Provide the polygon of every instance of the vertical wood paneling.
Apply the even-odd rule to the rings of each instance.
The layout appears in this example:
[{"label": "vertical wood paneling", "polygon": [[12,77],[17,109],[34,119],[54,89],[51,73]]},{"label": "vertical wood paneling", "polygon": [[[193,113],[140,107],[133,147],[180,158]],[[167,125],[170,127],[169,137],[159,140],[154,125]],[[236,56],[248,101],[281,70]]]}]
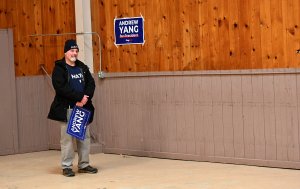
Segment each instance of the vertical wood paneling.
[{"label": "vertical wood paneling", "polygon": [[272,11],[271,12],[271,24],[272,32],[271,30],[272,44],[272,56],[271,56],[273,63],[273,67],[277,68],[282,67],[282,62],[284,65],[284,51],[283,47],[285,46],[285,35],[286,33],[284,27],[284,21],[282,13],[282,1],[280,0],[273,0],[275,1],[270,1],[270,7]]},{"label": "vertical wood paneling", "polygon": [[191,28],[193,27],[191,21],[191,11],[189,11],[192,7],[192,2],[190,1],[179,1],[179,7],[181,8],[179,13],[180,15],[180,19],[178,20],[181,27],[180,29],[182,30],[182,40],[181,38],[182,44],[182,55],[180,60],[178,60],[182,62],[182,70],[190,70],[192,69],[191,52],[191,39],[192,41],[191,37],[194,30],[195,32],[195,28]]},{"label": "vertical wood paneling", "polygon": [[260,8],[260,4],[255,1],[251,0],[249,2],[249,7],[251,8],[249,17],[250,16],[249,20],[250,24],[250,32],[251,36],[250,45],[250,58],[251,68],[256,69],[263,68],[262,61],[262,50],[261,45],[262,47],[261,40],[261,25],[260,14],[261,16]]},{"label": "vertical wood paneling", "polygon": [[166,80],[168,80],[164,77],[162,77],[159,81],[158,85],[157,83],[158,88],[157,88],[161,101],[159,105],[160,111],[160,134],[159,132],[160,138],[160,151],[163,152],[168,152],[169,150],[169,136],[168,131],[169,133],[168,114],[168,101],[167,103],[168,97],[168,92],[166,84]]},{"label": "vertical wood paneling", "polygon": [[[242,163],[260,165],[285,167],[289,164],[299,162],[299,84],[299,77],[295,74],[276,74],[278,75],[227,76],[215,75],[207,76],[177,77],[156,77],[108,79],[97,82],[97,89],[95,98],[104,98],[101,100],[95,99],[105,111],[103,116],[96,116],[96,122],[102,124],[93,126],[104,127],[96,130],[98,132],[104,131],[105,152],[114,149],[119,153],[130,152],[137,155],[147,154],[159,157],[184,158],[209,161],[216,156],[220,162]],[[18,124],[20,124],[20,140],[21,152],[44,150],[48,149],[48,145],[53,147],[52,141],[59,139],[59,128],[47,121],[46,117],[54,94],[45,76],[41,77],[23,77],[17,79]],[[220,116],[223,127],[223,154],[221,154],[218,129],[218,122],[214,121]],[[220,112],[214,102],[222,106],[222,111]],[[292,164],[296,169],[298,164]]]},{"label": "vertical wood paneling", "polygon": [[233,110],[232,91],[232,87],[231,76],[226,76],[228,77],[222,77],[221,81],[222,83],[222,101],[221,101],[223,105],[222,116],[222,121],[224,129],[224,155],[227,157],[234,157],[234,137],[233,118]]},{"label": "vertical wood paneling", "polygon": [[27,77],[22,79],[18,78],[16,83],[17,91],[18,115],[17,119],[18,121],[19,143],[20,153],[41,150],[47,150],[49,146],[48,145],[48,129],[46,126],[48,110],[47,104],[45,100],[47,90],[46,89],[44,83],[46,78],[41,76],[37,77]]},{"label": "vertical wood paneling", "polygon": [[239,9],[244,11],[240,11],[239,14],[239,43],[241,51],[240,53],[239,68],[239,69],[246,68],[244,67],[252,68],[250,60],[251,54],[250,56],[251,50],[250,44],[251,38],[250,27],[252,27],[250,24],[250,10],[251,10],[249,6],[250,4],[250,0],[245,0],[239,3]]},{"label": "vertical wood paneling", "polygon": [[[107,92],[109,96],[106,107],[110,104],[115,104],[107,113],[105,119],[112,119],[111,125],[102,125],[114,129],[106,133],[114,136],[116,141],[112,141],[113,145],[108,144],[104,150],[108,152],[176,158],[237,163],[256,165],[287,167],[292,164],[299,162],[299,101],[299,77],[295,74],[237,75],[224,75],[214,74],[212,75],[186,76],[135,77],[101,80],[100,83],[109,83],[109,88],[115,88]],[[129,103],[122,108],[116,104],[125,104]],[[108,140],[104,142],[112,142],[107,136]]]},{"label": "vertical wood paneling", "polygon": [[195,77],[193,81],[193,96],[194,108],[194,112],[193,116],[195,128],[194,130],[195,142],[195,150],[197,151],[194,153],[202,157],[205,155],[205,135],[203,131],[205,130],[204,119],[204,110],[205,104],[203,98],[203,92],[201,91],[202,85],[202,77]]},{"label": "vertical wood paneling", "polygon": [[241,66],[239,66],[240,62],[240,51],[241,51],[240,47],[239,30],[240,26],[239,19],[239,0],[230,0],[232,1],[228,1],[228,6],[232,8],[229,11],[229,17],[228,19],[230,24],[229,25],[229,46],[230,50],[229,55],[229,63],[232,67],[233,69],[237,69]]},{"label": "vertical wood paneling", "polygon": [[[120,81],[115,84],[117,85],[112,85],[112,96],[114,100],[114,105],[113,103],[114,108],[114,112],[113,123],[114,121],[113,127],[118,134],[114,138],[117,142],[117,146],[121,148],[126,148],[126,146],[131,145],[135,148],[140,149],[140,140],[141,139],[136,136],[140,136],[140,131],[141,133],[139,126],[135,120],[138,120],[140,117],[137,110],[138,106],[134,103],[133,104],[129,104],[129,106],[134,106],[133,111],[129,113],[135,114],[137,115],[137,119],[131,120],[127,118],[131,118],[126,116],[128,115],[126,104],[124,107],[124,101],[126,96],[125,89],[128,85],[128,83],[124,80],[120,80]],[[131,133],[128,127],[124,127],[124,123],[128,122],[126,121],[133,121],[133,132],[131,129]],[[133,91],[134,97],[135,97],[134,102],[137,102],[136,96],[140,93],[137,92],[139,91]],[[131,137],[137,140],[130,144],[128,138]],[[133,90],[136,90],[137,87],[136,87],[135,83],[140,82],[136,80],[133,86]],[[139,133],[134,133],[137,132]],[[138,146],[133,146],[136,145]]]},{"label": "vertical wood paneling", "polygon": [[201,87],[201,91],[203,99],[202,98],[203,108],[203,119],[204,131],[205,152],[206,156],[214,156],[215,152],[214,145],[214,137],[213,112],[213,108],[212,93],[213,95],[212,86],[212,82],[210,77],[203,77],[202,80]]},{"label": "vertical wood paneling", "polygon": [[300,123],[299,125],[300,121],[300,111],[299,107],[300,103],[300,79],[299,75],[296,75],[295,82],[296,80],[296,91],[294,92],[296,92],[295,96],[296,94],[297,108],[297,114],[298,122],[296,127],[298,130],[297,135],[298,133],[299,138],[298,139],[298,143],[300,146]]},{"label": "vertical wood paneling", "polygon": [[[271,68],[299,68],[300,57],[294,51],[299,48],[299,0],[286,1],[280,0],[254,0],[248,1],[234,0],[230,1],[218,0],[209,1],[179,0],[155,0],[151,1],[139,0],[91,0],[93,31],[101,34],[103,71],[113,72],[152,71],[203,70],[252,69]],[[62,56],[63,43],[66,38],[75,38],[75,36],[53,37],[41,37],[31,38],[27,35],[45,33],[56,33],[75,32],[75,12],[74,0],[59,0],[45,1],[39,0],[29,1],[3,0],[0,4],[0,28],[13,28],[15,41],[15,72],[17,76],[42,75],[40,65],[44,64],[48,72],[52,72],[54,61]],[[145,45],[127,45],[117,48],[114,44],[114,37],[113,20],[117,17],[135,17],[141,15],[145,18]],[[94,64],[95,72],[100,71],[99,64],[100,60],[98,39],[93,37]]]},{"label": "vertical wood paneling", "polygon": [[243,112],[244,132],[245,157],[247,158],[251,158],[251,159],[255,158],[255,142],[254,127],[253,122],[254,124],[253,109],[253,101],[252,76],[245,76],[243,77],[242,78],[242,94]]},{"label": "vertical wood paneling", "polygon": [[274,83],[275,103],[275,129],[276,135],[277,159],[280,160],[286,160],[288,159],[287,154],[288,156],[286,145],[287,147],[287,137],[288,137],[287,133],[287,129],[289,126],[287,120],[287,111],[286,96],[287,98],[285,80],[285,75],[280,75],[274,78]]},{"label": "vertical wood paneling", "polygon": [[177,148],[178,146],[177,152],[180,153],[187,153],[187,140],[189,136],[187,134],[187,130],[185,122],[185,115],[183,111],[185,107],[184,90],[183,91],[184,85],[184,78],[178,77],[172,79],[174,79],[175,90],[174,88],[174,94],[175,114],[172,116],[175,118],[176,124],[176,130]]},{"label": "vertical wood paneling", "polygon": [[285,83],[287,95],[286,97],[287,105],[286,116],[287,114],[287,121],[286,126],[287,132],[288,160],[291,161],[298,161],[299,159],[299,142],[298,144],[299,138],[299,131],[298,127],[299,119],[297,115],[297,102],[296,89],[297,91],[296,84],[296,76],[294,75],[286,75],[285,79]]},{"label": "vertical wood paneling", "polygon": [[245,150],[244,137],[244,133],[243,106],[242,86],[242,80],[241,76],[232,76],[232,86],[231,90],[232,90],[233,110],[233,115],[232,113],[233,118],[233,122],[234,140],[234,147],[235,157],[239,157],[241,158],[245,157]]},{"label": "vertical wood paneling", "polygon": [[96,126],[94,126],[97,130],[98,134],[96,135],[99,143],[106,145],[105,141],[108,141],[107,144],[112,144],[112,138],[111,140],[112,135],[110,123],[109,113],[110,109],[109,103],[104,103],[110,101],[108,95],[107,90],[108,92],[108,83],[106,82],[101,82],[100,83],[98,79],[95,79],[96,86],[101,89],[101,91],[106,91],[105,93],[103,92],[98,91],[100,90],[96,90],[93,98],[93,102],[96,110],[95,114],[97,118],[94,123],[96,122]]},{"label": "vertical wood paneling", "polygon": [[[110,47],[109,52],[104,48],[103,57],[105,70],[109,72],[132,71],[162,71],[195,70],[214,70],[247,69],[276,68],[299,67],[299,56],[295,55],[295,50],[299,48],[299,43],[298,39],[300,35],[298,24],[299,18],[299,2],[295,0],[288,1],[278,0],[273,1],[267,0],[249,0],[245,1],[237,0],[226,1],[222,0],[204,1],[185,0],[161,1],[155,0],[147,2],[143,0],[138,1],[116,0],[112,1],[106,0],[93,0],[91,4],[96,4],[100,11],[93,9],[92,14],[94,19],[93,30],[102,35],[104,47]],[[123,17],[138,17],[140,13],[145,17],[145,36],[146,42],[144,46],[137,45],[114,47],[113,42],[113,20],[116,16]],[[122,64],[120,64],[119,56],[123,57]],[[102,24],[97,24],[98,19]]]},{"label": "vertical wood paneling", "polygon": [[150,91],[151,84],[148,78],[146,77],[142,77],[144,78],[141,78],[138,84],[137,88],[139,92],[138,99],[138,101],[141,109],[139,110],[141,113],[140,120],[138,123],[138,127],[140,128],[141,136],[142,136],[141,141],[141,148],[147,150],[154,151],[155,147],[155,142],[152,140],[156,140],[154,136],[157,136],[158,133],[157,130],[158,125],[154,125],[151,119],[151,110],[153,109],[153,105],[151,105],[150,94],[149,89]]},{"label": "vertical wood paneling", "polygon": [[220,76],[216,76],[211,79],[212,91],[212,109],[213,113],[212,117],[213,121],[214,149],[214,154],[217,156],[224,156],[224,137],[223,118],[223,112],[222,93],[222,85],[221,78]]},{"label": "vertical wood paneling", "polygon": [[184,98],[184,110],[183,108],[184,114],[184,119],[186,138],[187,143],[186,144],[186,153],[191,154],[195,154],[196,152],[196,147],[195,132],[194,113],[194,109],[193,90],[193,83],[195,79],[194,77],[185,77],[183,78],[184,84],[183,89],[184,93],[183,96],[184,94],[183,100]]},{"label": "vertical wood paneling", "polygon": [[286,22],[286,46],[285,51],[287,56],[285,56],[285,60],[290,61],[286,63],[287,67],[289,63],[292,64],[292,67],[297,67],[295,66],[299,65],[300,60],[300,56],[299,55],[295,53],[295,49],[299,49],[300,45],[299,37],[300,37],[299,25],[300,19],[300,2],[298,1],[285,1],[282,3],[286,6],[285,7],[283,14],[284,17],[287,18],[285,24]]},{"label": "vertical wood paneling", "polygon": [[[161,143],[161,141],[165,139],[163,131],[165,127],[167,124],[165,107],[166,103],[166,97],[165,84],[164,86],[165,78],[161,77],[156,80],[152,81],[150,79],[150,81],[152,85],[154,89],[155,87],[155,93],[156,95],[151,97],[151,93],[148,94],[150,95],[149,99],[153,101],[153,105],[157,107],[157,110],[153,109],[151,116],[152,119],[157,119],[157,125],[153,126],[156,127],[155,140],[154,146],[156,151],[158,150],[161,152],[166,151],[166,145]],[[151,125],[152,123],[153,122],[148,123]]]},{"label": "vertical wood paneling", "polygon": [[253,94],[252,98],[254,106],[253,107],[253,121],[255,145],[255,158],[258,159],[266,159],[266,150],[265,129],[264,108],[264,103],[263,82],[263,76],[252,76],[252,90],[253,88],[252,94]]},{"label": "vertical wood paneling", "polygon": [[209,40],[210,36],[209,27],[209,12],[208,1],[202,1],[200,4],[200,11],[199,15],[201,24],[200,30],[201,36],[201,43],[200,47],[201,59],[201,63],[200,68],[205,69],[210,69],[211,60],[210,56],[211,57],[209,52],[210,48]]},{"label": "vertical wood paneling", "polygon": [[219,38],[223,39],[221,40],[219,40],[220,51],[218,56],[219,56],[218,64],[221,64],[221,69],[226,69],[229,67],[231,67],[229,59],[230,55],[230,48],[229,41],[230,43],[229,32],[230,27],[229,24],[229,5],[228,0],[225,0],[220,2],[219,1],[220,7],[219,6],[220,11],[218,16]]},{"label": "vertical wood paneling", "polygon": [[276,127],[275,106],[274,79],[274,75],[268,75],[263,77],[263,85],[262,90],[263,88],[264,116],[265,131],[266,151],[266,159],[275,160],[277,159],[276,136]]},{"label": "vertical wood paneling", "polygon": [[2,101],[2,107],[0,110],[1,127],[0,140],[0,154],[4,155],[16,153],[19,151],[18,137],[18,133],[17,109],[16,86],[15,82],[16,80],[14,76],[13,57],[13,43],[12,30],[4,30],[0,29],[0,55],[1,59],[0,70],[0,83],[2,90],[0,94]]},{"label": "vertical wood paneling", "polygon": [[177,130],[176,113],[176,105],[175,86],[175,82],[174,78],[170,77],[172,78],[166,78],[166,84],[165,82],[166,88],[166,104],[167,118],[166,116],[167,122],[167,126],[166,124],[167,129],[167,133],[166,133],[168,141],[168,152],[174,153],[178,152],[178,147]]}]

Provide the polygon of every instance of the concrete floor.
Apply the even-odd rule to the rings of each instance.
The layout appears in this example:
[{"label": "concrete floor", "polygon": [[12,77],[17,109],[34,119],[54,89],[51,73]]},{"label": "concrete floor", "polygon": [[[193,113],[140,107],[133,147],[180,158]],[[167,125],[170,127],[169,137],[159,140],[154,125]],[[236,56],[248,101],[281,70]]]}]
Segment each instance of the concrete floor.
[{"label": "concrete floor", "polygon": [[[60,151],[46,151],[33,153],[4,156],[0,156],[0,189],[29,189],[33,188],[44,189],[138,189],[300,189],[300,170],[281,169],[238,165],[200,162],[172,160],[107,154],[91,154],[91,164],[100,169],[99,173],[94,175],[86,174],[80,174],[76,172],[76,176],[70,178],[62,176],[59,164],[60,160]],[[78,171],[75,166],[74,170]]]}]

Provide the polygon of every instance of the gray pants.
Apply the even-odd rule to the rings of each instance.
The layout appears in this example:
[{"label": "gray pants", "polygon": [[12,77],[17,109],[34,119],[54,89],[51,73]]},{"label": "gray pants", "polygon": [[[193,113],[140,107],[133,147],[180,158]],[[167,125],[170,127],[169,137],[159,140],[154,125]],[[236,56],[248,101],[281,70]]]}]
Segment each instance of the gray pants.
[{"label": "gray pants", "polygon": [[89,164],[90,143],[90,135],[89,126],[87,126],[86,131],[85,138],[86,139],[82,140],[77,139],[66,133],[67,128],[67,124],[62,122],[61,127],[61,137],[60,141],[61,147],[61,159],[62,169],[68,168],[72,168],[73,164],[73,161],[75,157],[74,144],[75,143],[77,144],[78,160],[78,168],[81,169],[87,167]]}]

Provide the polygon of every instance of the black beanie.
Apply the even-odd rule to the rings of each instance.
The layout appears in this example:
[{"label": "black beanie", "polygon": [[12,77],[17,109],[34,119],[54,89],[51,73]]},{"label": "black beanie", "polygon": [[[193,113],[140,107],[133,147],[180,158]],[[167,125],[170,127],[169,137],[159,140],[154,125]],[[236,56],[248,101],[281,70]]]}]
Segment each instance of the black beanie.
[{"label": "black beanie", "polygon": [[65,44],[64,49],[64,53],[65,53],[71,49],[78,49],[79,52],[79,50],[78,46],[75,40],[71,39],[70,39],[66,41]]}]

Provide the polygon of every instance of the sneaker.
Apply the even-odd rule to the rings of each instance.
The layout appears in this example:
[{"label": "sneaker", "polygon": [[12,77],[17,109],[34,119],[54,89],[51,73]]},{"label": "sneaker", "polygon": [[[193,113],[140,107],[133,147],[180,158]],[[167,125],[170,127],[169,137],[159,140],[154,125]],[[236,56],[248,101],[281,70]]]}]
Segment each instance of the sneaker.
[{"label": "sneaker", "polygon": [[63,170],[63,175],[67,177],[71,177],[75,176],[75,174],[72,170],[71,168],[66,168],[64,169]]},{"label": "sneaker", "polygon": [[86,167],[78,170],[79,173],[87,173],[94,174],[98,172],[98,169],[90,166],[90,165]]}]

